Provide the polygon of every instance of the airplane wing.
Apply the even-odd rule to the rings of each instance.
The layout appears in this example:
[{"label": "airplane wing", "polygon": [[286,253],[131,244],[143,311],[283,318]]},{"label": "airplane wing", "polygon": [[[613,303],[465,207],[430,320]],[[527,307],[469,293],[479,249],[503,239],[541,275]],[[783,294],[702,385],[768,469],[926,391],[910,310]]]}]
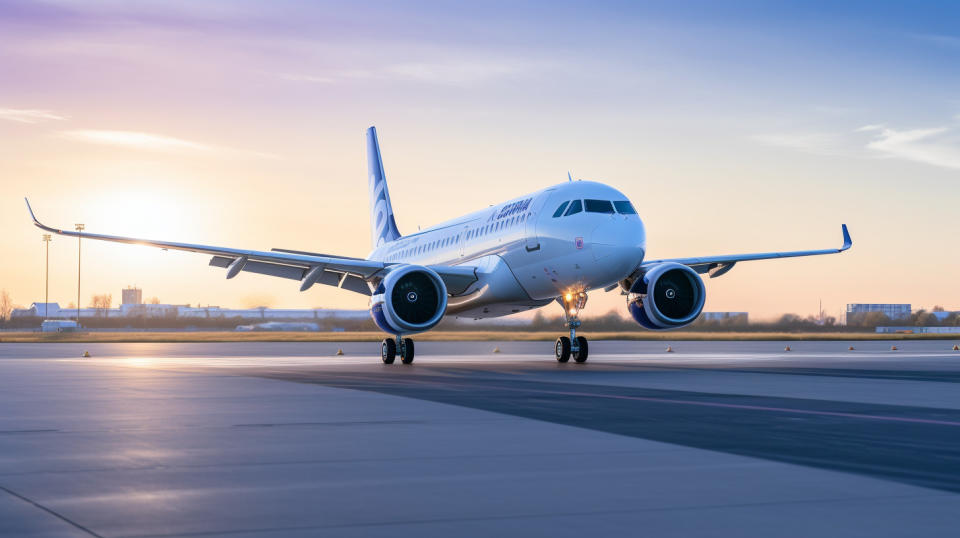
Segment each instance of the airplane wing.
[{"label": "airplane wing", "polygon": [[[166,250],[179,250],[213,255],[208,265],[227,268],[226,278],[233,278],[242,271],[301,281],[301,291],[308,289],[315,283],[330,285],[366,295],[371,295],[371,284],[378,282],[390,264],[371,260],[284,250],[260,251],[145,239],[63,230],[45,225],[37,219],[27,199],[25,198],[28,210],[35,225],[43,230],[60,235],[107,241],[156,247]],[[453,266],[428,266],[441,276],[451,293],[455,295],[461,292],[477,279],[474,268]]]},{"label": "airplane wing", "polygon": [[761,253],[700,257],[653,260],[643,262],[640,267],[642,269],[659,263],[672,262],[689,266],[699,273],[707,273],[712,279],[729,272],[737,262],[770,259],[809,256],[840,253],[851,248],[852,242],[846,224],[842,224],[843,243],[840,248],[815,250]]}]

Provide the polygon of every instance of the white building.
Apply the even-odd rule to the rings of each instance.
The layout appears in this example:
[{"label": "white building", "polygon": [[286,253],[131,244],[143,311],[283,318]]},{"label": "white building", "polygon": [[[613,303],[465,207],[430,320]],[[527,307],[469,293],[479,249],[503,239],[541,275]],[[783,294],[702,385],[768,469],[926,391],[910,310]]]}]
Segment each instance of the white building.
[{"label": "white building", "polygon": [[880,312],[890,319],[901,319],[910,317],[911,313],[911,304],[897,304],[856,303],[852,304],[847,304],[846,313],[848,319],[851,314],[865,314],[871,312]]},{"label": "white building", "polygon": [[[217,306],[193,307],[185,305],[125,303],[116,308],[105,309],[81,308],[79,312],[81,318],[135,318],[139,317],[156,318],[209,319],[241,318],[246,319],[308,319],[313,320],[332,319],[367,320],[370,314],[365,310],[318,309],[274,309],[265,307],[248,309],[228,309]],[[63,308],[57,303],[32,303],[30,307],[25,309],[16,309],[11,313],[11,317],[45,317],[45,319],[75,319],[77,315],[77,308]]]},{"label": "white building", "polygon": [[735,319],[744,323],[748,322],[748,312],[702,312],[700,316],[700,320],[705,321],[719,321]]}]

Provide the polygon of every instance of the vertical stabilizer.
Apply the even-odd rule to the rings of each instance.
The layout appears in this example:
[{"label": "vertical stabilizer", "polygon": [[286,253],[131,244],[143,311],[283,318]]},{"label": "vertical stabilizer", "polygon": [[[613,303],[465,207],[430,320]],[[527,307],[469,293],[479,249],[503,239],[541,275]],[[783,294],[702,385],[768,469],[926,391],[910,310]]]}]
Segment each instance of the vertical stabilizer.
[{"label": "vertical stabilizer", "polygon": [[385,243],[393,241],[401,237],[396,225],[383,167],[377,135],[375,127],[371,126],[366,132],[370,203],[371,232],[372,246],[375,248]]}]

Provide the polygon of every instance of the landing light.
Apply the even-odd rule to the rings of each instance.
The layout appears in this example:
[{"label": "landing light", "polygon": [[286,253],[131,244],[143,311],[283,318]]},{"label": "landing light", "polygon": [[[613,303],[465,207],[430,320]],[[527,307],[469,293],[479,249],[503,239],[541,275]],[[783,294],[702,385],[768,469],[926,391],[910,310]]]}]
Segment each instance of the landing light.
[{"label": "landing light", "polygon": [[568,293],[565,295],[565,299],[568,301],[570,301],[572,298],[572,294]]}]

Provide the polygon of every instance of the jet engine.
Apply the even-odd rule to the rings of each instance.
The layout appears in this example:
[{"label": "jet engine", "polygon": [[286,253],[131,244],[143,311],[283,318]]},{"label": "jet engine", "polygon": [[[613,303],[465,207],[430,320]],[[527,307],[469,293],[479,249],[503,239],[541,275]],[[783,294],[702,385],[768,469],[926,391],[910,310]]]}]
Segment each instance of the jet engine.
[{"label": "jet engine", "polygon": [[401,265],[391,270],[379,284],[371,298],[371,314],[376,324],[385,332],[398,335],[422,332],[431,329],[441,320],[447,308],[447,290],[445,284],[436,272],[426,267],[415,265]]},{"label": "jet engine", "polygon": [[655,265],[639,275],[630,285],[628,297],[628,310],[637,323],[650,330],[663,330],[679,328],[692,323],[700,314],[703,308],[705,299],[705,287],[701,278],[692,268],[681,264],[668,262]]}]

